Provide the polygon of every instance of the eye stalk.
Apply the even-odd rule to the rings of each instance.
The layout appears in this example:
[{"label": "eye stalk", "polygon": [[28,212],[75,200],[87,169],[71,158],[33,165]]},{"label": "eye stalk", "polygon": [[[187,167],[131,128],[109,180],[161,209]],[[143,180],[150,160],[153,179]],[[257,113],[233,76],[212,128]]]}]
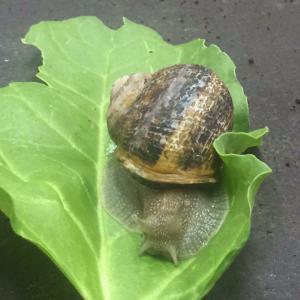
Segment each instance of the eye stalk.
[{"label": "eye stalk", "polygon": [[[178,211],[171,213],[167,213],[162,210],[157,210],[157,214],[149,216],[145,219],[140,218],[136,215],[133,217],[138,229],[144,236],[144,241],[141,247],[140,251],[140,255],[146,253],[163,256],[167,258],[172,260],[176,266],[178,262],[177,253],[179,244],[181,239],[180,232],[182,228],[182,222],[181,218],[180,207],[177,207]],[[164,195],[166,195],[166,191],[164,191]],[[155,201],[154,204],[158,204]]]}]

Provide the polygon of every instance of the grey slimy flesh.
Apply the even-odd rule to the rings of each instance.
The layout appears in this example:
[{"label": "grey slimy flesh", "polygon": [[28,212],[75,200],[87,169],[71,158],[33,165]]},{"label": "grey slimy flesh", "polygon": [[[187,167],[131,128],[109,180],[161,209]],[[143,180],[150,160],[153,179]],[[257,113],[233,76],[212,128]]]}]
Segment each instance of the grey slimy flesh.
[{"label": "grey slimy flesh", "polygon": [[[194,187],[176,187],[170,194],[170,188],[168,193],[174,199],[182,203],[184,218],[184,232],[177,250],[178,257],[182,259],[196,254],[215,234],[223,223],[229,209],[229,203],[227,193],[221,184],[214,184],[206,185],[202,184]],[[140,182],[125,170],[113,155],[110,155],[107,164],[102,188],[101,188],[104,207],[109,214],[130,231],[138,232],[138,230],[135,217],[143,217],[143,211],[144,205],[151,206],[151,201],[156,201],[157,197],[161,197],[164,189],[146,185]]]}]

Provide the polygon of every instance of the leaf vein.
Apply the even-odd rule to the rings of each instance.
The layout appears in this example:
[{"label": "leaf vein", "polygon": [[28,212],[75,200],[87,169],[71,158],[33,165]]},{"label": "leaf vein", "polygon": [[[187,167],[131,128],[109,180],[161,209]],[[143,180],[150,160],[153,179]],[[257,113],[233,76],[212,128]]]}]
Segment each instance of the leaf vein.
[{"label": "leaf vein", "polygon": [[9,160],[1,150],[0,151],[0,156],[10,172],[22,181],[25,182],[27,182],[27,179],[20,174]]},{"label": "leaf vein", "polygon": [[81,233],[83,238],[86,242],[89,248],[97,260],[98,255],[93,245],[93,244],[81,223],[77,220],[76,215],[75,217],[73,213],[65,204],[64,198],[63,196],[55,185],[50,182],[45,182],[56,194],[60,204],[63,209],[66,213],[66,214],[72,221],[79,230]]},{"label": "leaf vein", "polygon": [[[63,82],[60,81],[56,79],[53,78],[55,77],[51,75],[46,72],[45,72],[44,68],[40,68],[40,75],[39,77],[44,80],[48,80],[46,78],[51,78],[50,81],[51,81],[65,89],[78,96],[84,99],[90,103],[98,110],[99,108],[95,102],[89,97],[83,94],[69,86]],[[53,88],[54,87],[50,84],[49,86]],[[44,76],[45,74],[45,77]]]},{"label": "leaf vein", "polygon": [[85,65],[78,64],[75,60],[71,59],[60,46],[58,41],[56,39],[53,33],[52,27],[50,26],[48,26],[49,33],[54,45],[55,45],[57,49],[62,55],[62,56],[72,64],[89,72],[93,74],[101,80],[102,80],[102,76],[91,69],[86,67]]},{"label": "leaf vein", "polygon": [[14,87],[14,90],[18,93],[19,97],[19,98],[12,96],[10,97],[15,98],[21,100],[21,102],[29,108],[35,115],[40,120],[47,125],[47,127],[53,131],[59,136],[77,152],[83,156],[88,160],[94,164],[96,164],[96,161],[94,160],[87,154],[79,148],[69,139],[64,135],[56,128],[55,127],[50,125],[42,116],[40,113],[39,113],[33,108],[32,107],[22,95],[17,88]]},{"label": "leaf vein", "polygon": [[[145,40],[143,40],[143,42],[147,52],[149,52],[151,50],[147,41]],[[149,63],[150,71],[152,74],[154,71],[154,70],[153,66]]]}]

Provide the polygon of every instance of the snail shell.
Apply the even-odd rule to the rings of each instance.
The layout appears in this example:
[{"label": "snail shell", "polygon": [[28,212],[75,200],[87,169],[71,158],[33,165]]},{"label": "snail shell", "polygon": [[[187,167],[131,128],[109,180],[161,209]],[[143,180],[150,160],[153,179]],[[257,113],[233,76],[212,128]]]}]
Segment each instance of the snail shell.
[{"label": "snail shell", "polygon": [[[207,242],[222,223],[227,210],[227,195],[218,184],[211,190],[203,185],[201,189],[192,187],[191,184],[216,182],[218,159],[213,148],[213,141],[222,133],[231,129],[233,116],[233,105],[228,89],[214,72],[202,66],[187,64],[168,67],[151,74],[134,74],[122,77],[112,86],[111,101],[108,111],[107,122],[110,136],[117,146],[115,154],[124,167],[139,178],[147,179],[142,183],[126,175],[123,169],[114,163],[108,164],[106,180],[103,190],[104,204],[107,211],[125,226],[143,233],[145,239],[141,251],[166,257],[177,263],[177,260],[194,254]],[[148,181],[166,184],[163,188],[146,186]]]},{"label": "snail shell", "polygon": [[116,155],[123,165],[132,172],[145,179],[152,181],[166,183],[187,184],[211,182],[216,182],[215,173],[218,160],[213,148],[213,141],[222,133],[231,129],[233,116],[233,107],[231,98],[228,90],[224,84],[214,72],[202,66],[190,64],[186,65],[176,65],[162,69],[152,74],[135,74],[121,78],[113,85],[110,106],[108,112],[108,129],[111,137],[117,146]]}]

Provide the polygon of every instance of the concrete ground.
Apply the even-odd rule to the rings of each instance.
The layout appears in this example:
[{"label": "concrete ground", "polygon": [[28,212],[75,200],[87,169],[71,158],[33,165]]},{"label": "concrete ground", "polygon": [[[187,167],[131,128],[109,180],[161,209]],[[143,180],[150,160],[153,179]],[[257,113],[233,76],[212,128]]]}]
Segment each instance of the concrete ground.
[{"label": "concrete ground", "polygon": [[[63,19],[81,15],[96,15],[108,25],[115,28],[121,25],[122,16],[154,28],[166,39],[173,43],[182,43],[197,37],[205,38],[208,43],[216,43],[231,56],[237,66],[237,73],[249,98],[252,128],[259,128],[267,125],[270,129],[270,133],[261,149],[260,155],[273,169],[273,175],[266,180],[257,196],[250,239],[243,251],[205,299],[210,300],[300,300],[300,262],[299,258],[300,240],[300,187],[299,178],[300,156],[300,87],[300,0],[201,0],[197,1],[183,0],[117,0],[107,1],[85,0],[0,0],[0,86],[4,86],[12,81],[31,81],[41,62],[39,53],[36,49],[22,45],[20,39],[26,32],[30,25],[42,20]],[[48,258],[33,246],[13,234],[6,218],[1,213],[0,218],[0,299],[11,300],[41,299],[72,300],[81,299],[74,289]]]}]

